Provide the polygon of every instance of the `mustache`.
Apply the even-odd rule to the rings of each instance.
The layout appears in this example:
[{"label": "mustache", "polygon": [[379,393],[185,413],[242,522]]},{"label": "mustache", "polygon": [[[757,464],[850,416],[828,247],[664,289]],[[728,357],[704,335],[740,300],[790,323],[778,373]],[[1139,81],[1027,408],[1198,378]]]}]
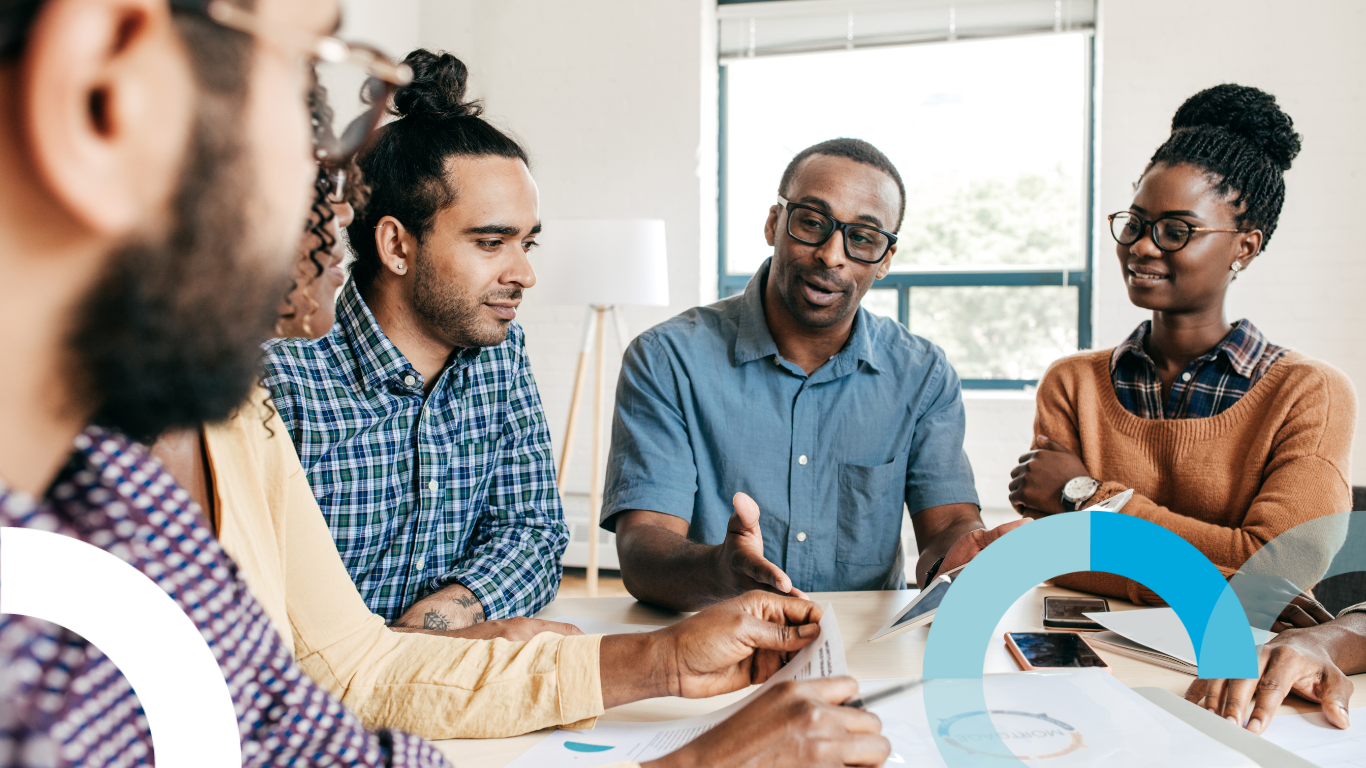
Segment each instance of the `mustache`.
[{"label": "mustache", "polygon": [[480,303],[502,301],[521,300],[523,293],[523,289],[518,288],[507,290],[496,290],[488,292],[481,297]]},{"label": "mustache", "polygon": [[830,287],[850,293],[856,289],[856,283],[841,276],[837,270],[825,269],[810,269],[794,263],[792,272],[796,278],[809,281],[819,285]]}]

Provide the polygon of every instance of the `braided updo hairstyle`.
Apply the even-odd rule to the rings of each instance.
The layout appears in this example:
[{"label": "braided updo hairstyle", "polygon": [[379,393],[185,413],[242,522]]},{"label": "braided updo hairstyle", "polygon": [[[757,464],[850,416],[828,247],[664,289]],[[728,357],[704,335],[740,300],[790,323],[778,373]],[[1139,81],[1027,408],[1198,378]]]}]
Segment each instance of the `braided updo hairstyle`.
[{"label": "braided updo hairstyle", "polygon": [[430,230],[436,214],[456,201],[458,191],[446,171],[446,160],[453,156],[497,156],[519,159],[529,164],[527,152],[514,140],[484,120],[480,103],[466,99],[468,68],[453,55],[417,49],[403,60],[415,73],[412,82],[396,91],[389,111],[399,119],[383,126],[373,144],[357,161],[369,188],[369,199],[348,228],[349,241],[357,257],[351,271],[358,285],[367,286],[379,273],[382,266],[374,239],[374,229],[381,218],[393,215],[420,241]]},{"label": "braided updo hairstyle", "polygon": [[1215,191],[1227,198],[1236,211],[1237,227],[1261,229],[1264,248],[1271,238],[1285,199],[1284,173],[1301,150],[1301,136],[1295,132],[1292,119],[1279,107],[1274,96],[1257,88],[1230,84],[1222,84],[1202,91],[1189,98],[1174,114],[1171,136],[1157,149],[1148,166],[1190,164],[1205,171],[1214,182]]}]

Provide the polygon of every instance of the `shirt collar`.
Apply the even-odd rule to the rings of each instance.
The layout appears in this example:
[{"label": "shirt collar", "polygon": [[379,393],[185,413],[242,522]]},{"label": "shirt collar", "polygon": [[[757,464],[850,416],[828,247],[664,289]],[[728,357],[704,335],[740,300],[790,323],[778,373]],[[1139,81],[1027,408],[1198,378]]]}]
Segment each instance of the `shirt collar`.
[{"label": "shirt collar", "polygon": [[[353,278],[347,282],[338,301],[337,321],[357,363],[361,380],[366,389],[377,389],[386,383],[395,382],[401,386],[420,391],[424,385],[423,378],[384,333],[360,294]],[[404,379],[410,376],[414,378],[414,384],[408,384]]]},{"label": "shirt collar", "polygon": [[[1231,330],[1217,346],[1196,360],[1212,360],[1222,354],[1232,371],[1245,378],[1252,378],[1258,363],[1269,343],[1263,334],[1246,318],[1234,323]],[[1145,349],[1144,344],[1151,329],[1151,321],[1145,319],[1112,353],[1110,366],[1112,375],[1125,356],[1131,355],[1150,364],[1151,360]]]},{"label": "shirt collar", "polygon": [[[738,329],[734,349],[734,361],[736,366],[779,354],[765,317],[763,299],[772,261],[771,257],[766,259],[747,284],[740,302]],[[866,309],[859,306],[849,340],[831,362],[829,378],[837,378],[852,372],[859,362],[866,363],[877,371],[884,367],[882,357],[871,339],[870,317]]]}]

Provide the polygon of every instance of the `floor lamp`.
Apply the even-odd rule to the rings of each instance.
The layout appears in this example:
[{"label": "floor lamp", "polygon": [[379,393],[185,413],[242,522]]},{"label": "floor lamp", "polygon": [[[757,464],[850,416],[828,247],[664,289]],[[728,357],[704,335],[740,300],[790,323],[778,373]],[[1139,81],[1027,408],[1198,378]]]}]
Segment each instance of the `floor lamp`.
[{"label": "floor lamp", "polygon": [[587,587],[588,596],[597,596],[599,552],[598,522],[602,504],[604,431],[607,403],[604,334],[609,314],[620,345],[628,341],[621,309],[623,305],[664,306],[669,305],[664,221],[649,219],[575,219],[544,222],[537,260],[539,301],[549,304],[588,305],[564,441],[557,473],[559,490],[563,496],[590,363],[595,362],[593,408]]}]

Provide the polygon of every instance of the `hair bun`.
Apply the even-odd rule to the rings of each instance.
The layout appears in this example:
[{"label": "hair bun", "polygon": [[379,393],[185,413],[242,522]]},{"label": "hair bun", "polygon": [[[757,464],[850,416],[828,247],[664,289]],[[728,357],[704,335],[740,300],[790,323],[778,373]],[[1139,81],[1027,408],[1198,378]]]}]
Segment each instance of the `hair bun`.
[{"label": "hair bun", "polygon": [[467,66],[450,53],[434,53],[426,49],[416,49],[403,60],[412,69],[414,76],[410,83],[397,89],[393,97],[393,114],[401,118],[437,122],[463,117],[478,117],[483,109],[477,100],[465,101],[468,76]]},{"label": "hair bun", "polygon": [[1292,119],[1278,105],[1274,96],[1257,88],[1232,84],[1222,84],[1202,91],[1189,98],[1176,112],[1172,121],[1172,130],[1205,126],[1222,128],[1249,141],[1261,149],[1282,171],[1288,170],[1301,149],[1301,136],[1295,132]]}]

